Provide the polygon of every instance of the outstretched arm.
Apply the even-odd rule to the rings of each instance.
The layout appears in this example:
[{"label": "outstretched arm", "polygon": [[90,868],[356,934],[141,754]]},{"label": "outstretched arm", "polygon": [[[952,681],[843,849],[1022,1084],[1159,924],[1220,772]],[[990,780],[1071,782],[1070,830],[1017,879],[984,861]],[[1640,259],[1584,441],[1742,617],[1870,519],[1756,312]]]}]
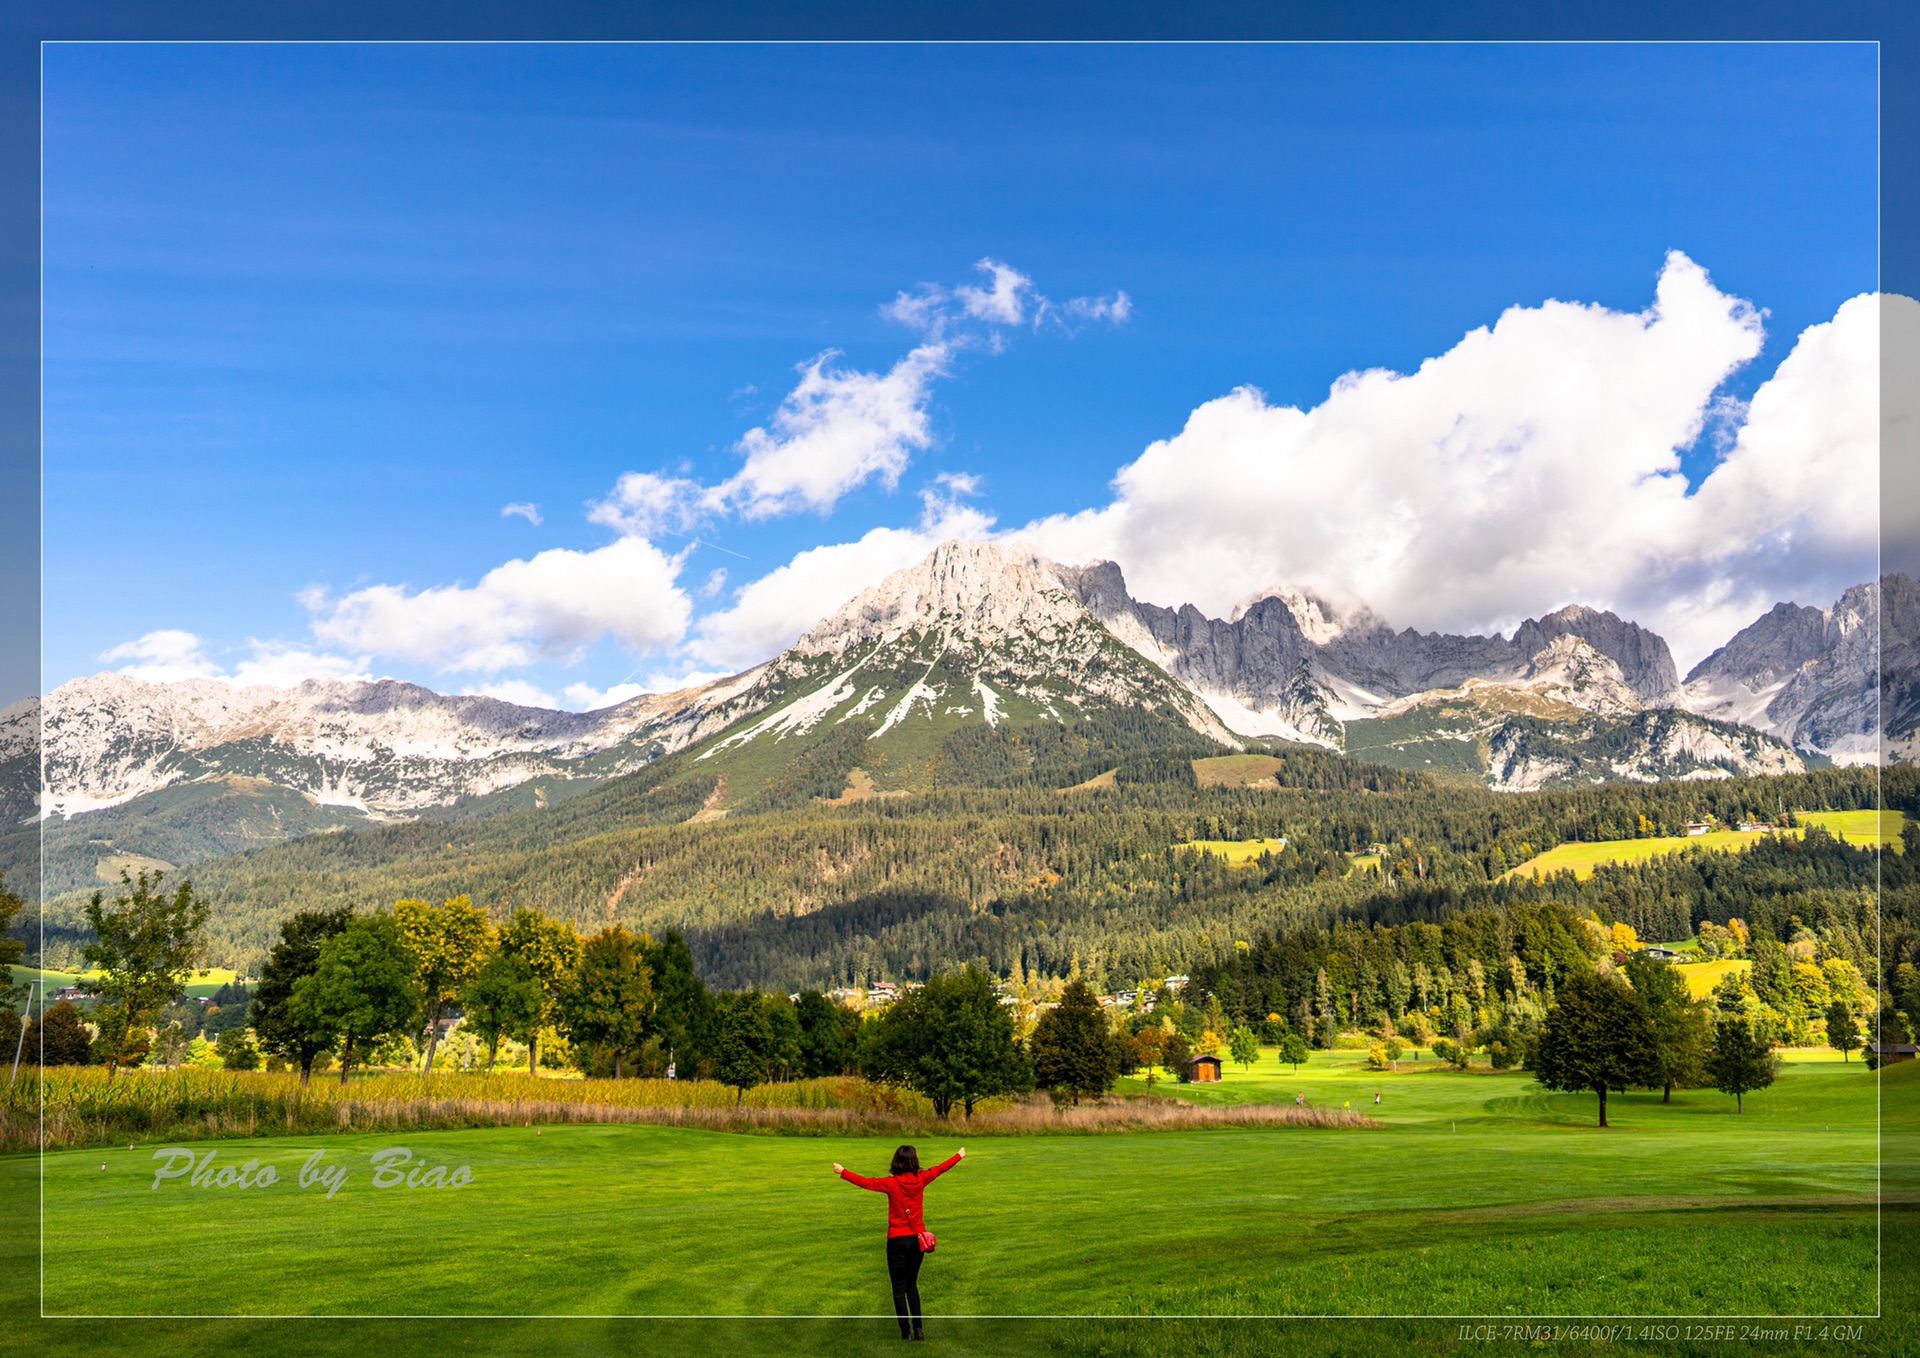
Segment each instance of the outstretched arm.
[{"label": "outstretched arm", "polygon": [[885,1191],[885,1182],[881,1179],[873,1179],[862,1176],[846,1169],[840,1163],[835,1162],[833,1167],[837,1175],[847,1181],[865,1189],[876,1191]]},{"label": "outstretched arm", "polygon": [[931,1181],[956,1166],[965,1156],[964,1147],[953,1156],[926,1172],[926,1180]]}]

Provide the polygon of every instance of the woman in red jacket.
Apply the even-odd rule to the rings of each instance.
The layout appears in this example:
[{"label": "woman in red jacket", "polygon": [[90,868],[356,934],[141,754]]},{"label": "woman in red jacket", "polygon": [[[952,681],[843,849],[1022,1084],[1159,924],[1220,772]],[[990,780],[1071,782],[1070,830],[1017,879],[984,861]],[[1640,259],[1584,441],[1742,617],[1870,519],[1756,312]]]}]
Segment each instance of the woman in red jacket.
[{"label": "woman in red jacket", "polygon": [[957,1165],[965,1156],[964,1147],[943,1163],[923,1172],[914,1145],[901,1145],[894,1154],[889,1176],[873,1179],[853,1173],[836,1162],[833,1167],[838,1176],[865,1189],[886,1193],[889,1199],[887,1251],[888,1267],[896,1313],[903,1339],[923,1340],[922,1315],[917,1283],[923,1252],[923,1195],[926,1184]]}]

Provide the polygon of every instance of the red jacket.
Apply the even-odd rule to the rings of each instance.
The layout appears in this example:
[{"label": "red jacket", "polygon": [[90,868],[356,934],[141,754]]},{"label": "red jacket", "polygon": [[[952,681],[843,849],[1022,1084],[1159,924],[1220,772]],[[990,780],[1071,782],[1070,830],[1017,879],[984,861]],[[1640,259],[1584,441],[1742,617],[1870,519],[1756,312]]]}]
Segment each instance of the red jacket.
[{"label": "red jacket", "polygon": [[870,1178],[842,1169],[841,1178],[863,1188],[887,1194],[889,1199],[888,1222],[888,1238],[917,1235],[925,1230],[922,1212],[924,1188],[927,1184],[959,1163],[961,1157],[957,1154],[932,1168],[915,1173]]}]

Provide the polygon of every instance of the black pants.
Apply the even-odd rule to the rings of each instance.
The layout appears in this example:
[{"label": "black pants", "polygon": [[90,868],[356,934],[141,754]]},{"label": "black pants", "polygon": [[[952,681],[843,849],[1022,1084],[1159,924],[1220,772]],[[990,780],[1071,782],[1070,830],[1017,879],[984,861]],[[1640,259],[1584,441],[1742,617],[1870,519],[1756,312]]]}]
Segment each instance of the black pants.
[{"label": "black pants", "polygon": [[903,1339],[922,1331],[922,1314],[917,1282],[923,1256],[917,1236],[889,1237],[887,1244],[888,1269],[896,1313]]}]

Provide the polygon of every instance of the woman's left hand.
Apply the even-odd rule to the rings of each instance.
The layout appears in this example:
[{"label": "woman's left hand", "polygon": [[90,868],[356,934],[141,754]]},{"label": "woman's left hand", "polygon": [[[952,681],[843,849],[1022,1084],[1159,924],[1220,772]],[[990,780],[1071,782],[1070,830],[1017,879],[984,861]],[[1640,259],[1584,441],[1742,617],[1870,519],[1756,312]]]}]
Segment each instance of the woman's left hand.
[{"label": "woman's left hand", "polygon": [[833,1163],[833,1169],[836,1174],[840,1174],[844,1172],[844,1167],[838,1162]]}]

